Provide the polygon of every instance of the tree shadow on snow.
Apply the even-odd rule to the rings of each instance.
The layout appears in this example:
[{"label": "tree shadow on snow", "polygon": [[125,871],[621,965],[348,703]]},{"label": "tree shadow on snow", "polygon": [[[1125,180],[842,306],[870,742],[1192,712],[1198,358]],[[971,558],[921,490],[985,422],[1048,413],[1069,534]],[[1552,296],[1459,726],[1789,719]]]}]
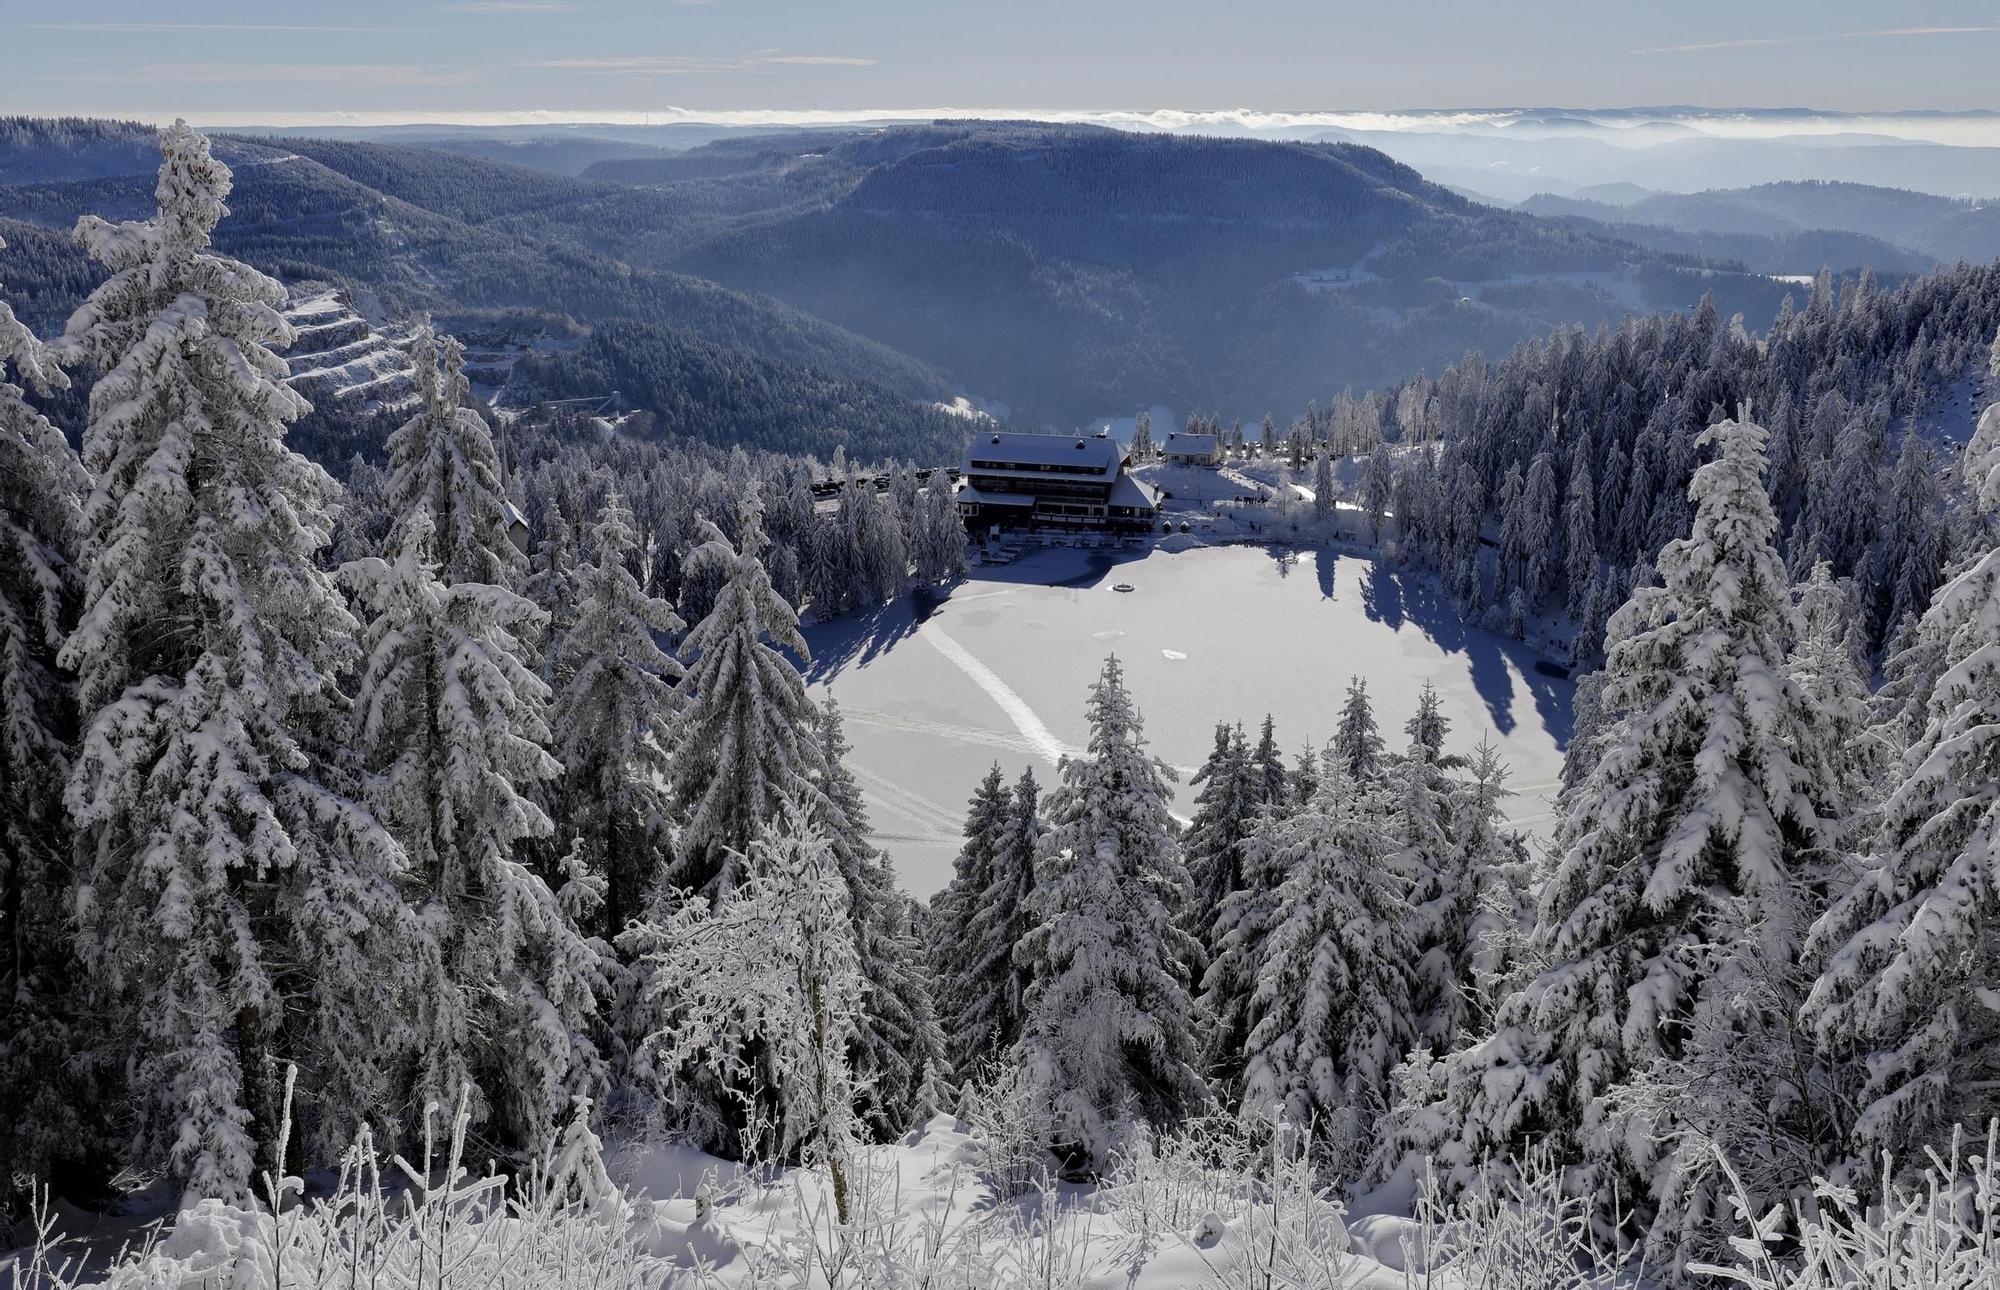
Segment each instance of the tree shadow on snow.
[{"label": "tree shadow on snow", "polygon": [[865,666],[909,637],[949,598],[949,589],[924,588],[901,596],[881,606],[852,612],[811,626],[804,632],[813,657],[802,670],[809,684],[828,684],[849,665]]},{"label": "tree shadow on snow", "polygon": [[1362,592],[1366,616],[1398,631],[1406,620],[1447,654],[1464,655],[1475,689],[1486,706],[1496,729],[1504,735],[1515,729],[1518,691],[1524,689],[1535,716],[1560,749],[1566,749],[1573,731],[1573,681],[1543,675],[1534,667],[1541,656],[1525,645],[1463,621],[1434,578],[1427,575],[1409,575],[1372,561]]}]

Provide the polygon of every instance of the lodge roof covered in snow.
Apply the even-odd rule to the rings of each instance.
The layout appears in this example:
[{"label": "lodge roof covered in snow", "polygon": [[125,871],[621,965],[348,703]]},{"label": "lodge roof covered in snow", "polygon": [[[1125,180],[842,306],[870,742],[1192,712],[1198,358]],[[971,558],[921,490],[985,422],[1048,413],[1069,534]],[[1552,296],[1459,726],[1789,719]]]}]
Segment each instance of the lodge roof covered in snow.
[{"label": "lodge roof covered in snow", "polygon": [[1117,474],[1123,462],[1122,446],[1107,434],[1085,435],[1050,435],[1000,431],[977,434],[967,448],[966,472],[1039,474],[1074,473],[1103,479]]}]

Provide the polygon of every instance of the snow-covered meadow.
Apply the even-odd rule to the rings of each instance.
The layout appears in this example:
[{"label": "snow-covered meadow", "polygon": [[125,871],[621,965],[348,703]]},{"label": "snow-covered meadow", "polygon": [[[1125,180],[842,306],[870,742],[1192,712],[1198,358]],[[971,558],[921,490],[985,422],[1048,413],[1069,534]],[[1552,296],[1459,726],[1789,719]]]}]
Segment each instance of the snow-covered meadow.
[{"label": "snow-covered meadow", "polygon": [[995,759],[1012,779],[1026,765],[1050,766],[1084,739],[1084,695],[1107,653],[1118,653],[1156,754],[1182,771],[1178,810],[1186,814],[1189,775],[1212,747],[1214,723],[1272,716],[1287,754],[1323,745],[1334,727],[1349,675],[1366,678],[1382,729],[1400,731],[1426,681],[1436,687],[1452,725],[1447,747],[1462,753],[1489,737],[1512,767],[1508,818],[1531,829],[1547,820],[1570,727],[1572,684],[1536,670],[1542,657],[1520,642],[1463,624],[1429,577],[1330,550],[1224,546],[1111,554],[1059,547],[1034,550],[1009,564],[981,567],[938,599],[903,598],[870,614],[845,616],[809,629],[814,693],[840,702],[878,845],[891,854],[905,889],[924,898],[948,881],[969,793]]}]

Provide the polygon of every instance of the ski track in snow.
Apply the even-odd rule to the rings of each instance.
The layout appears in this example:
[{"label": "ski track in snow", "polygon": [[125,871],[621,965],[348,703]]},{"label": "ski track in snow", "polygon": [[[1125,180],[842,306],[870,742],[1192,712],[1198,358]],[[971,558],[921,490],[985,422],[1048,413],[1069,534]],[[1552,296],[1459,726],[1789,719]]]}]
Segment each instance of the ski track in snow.
[{"label": "ski track in snow", "polygon": [[1026,702],[994,672],[933,623],[927,631],[918,634],[919,638],[927,641],[957,667],[994,701],[1036,753],[1053,766],[1057,764],[1070,749],[1057,739]]},{"label": "ski track in snow", "polygon": [[[933,721],[896,714],[842,707],[842,716],[848,723],[886,730],[945,738],[960,743],[981,745],[1016,754],[1040,755],[1041,748],[1029,738],[1022,735],[945,722]],[[1063,752],[1073,755],[1081,750],[1063,744]]]},{"label": "ski track in snow", "polygon": [[917,826],[921,833],[914,836],[877,832],[876,837],[919,842],[956,845],[962,837],[962,822],[942,806],[851,763],[850,768],[883,808]]}]

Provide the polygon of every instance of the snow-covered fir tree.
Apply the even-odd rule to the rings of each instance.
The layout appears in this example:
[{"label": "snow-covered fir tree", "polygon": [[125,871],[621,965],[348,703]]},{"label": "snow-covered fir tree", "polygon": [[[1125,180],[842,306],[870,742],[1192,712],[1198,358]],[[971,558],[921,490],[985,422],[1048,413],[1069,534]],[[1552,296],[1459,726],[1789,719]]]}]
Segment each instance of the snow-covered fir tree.
[{"label": "snow-covered fir tree", "polygon": [[450,1105],[462,1087],[474,1089],[473,1116],[509,1148],[536,1147],[574,1093],[592,1091],[600,1076],[591,1030],[601,975],[600,955],[581,937],[545,880],[520,858],[524,843],[549,836],[551,824],[531,793],[561,770],[546,751],[548,690],[527,663],[523,636],[540,628],[539,612],[513,592],[481,583],[444,584],[428,554],[433,521],[422,508],[399,525],[397,558],[358,561],[344,570],[369,613],[357,742],[372,773],[369,798],[408,856],[408,899],[419,911],[427,941],[408,1006],[417,1022],[403,1114],[414,1120],[431,1101]]},{"label": "snow-covered fir tree", "polygon": [[1350,678],[1336,731],[1330,745],[1352,780],[1365,786],[1374,780],[1380,769],[1384,744],[1374,717],[1365,679],[1357,675]]},{"label": "snow-covered fir tree", "polygon": [[952,480],[942,468],[931,471],[925,482],[917,526],[915,577],[920,585],[931,586],[963,576],[966,569],[966,537],[964,525],[959,515]]},{"label": "snow-covered fir tree", "polygon": [[96,365],[83,453],[95,480],[83,513],[81,618],[59,659],[77,677],[82,734],[66,796],[79,835],[78,948],[130,1079],[141,1161],[168,1169],[195,1195],[237,1196],[278,1159],[280,1052],[306,1069],[299,1110],[310,1150],[329,1150],[385,1104],[392,1051],[403,1038],[395,986],[405,978],[399,847],[351,793],[337,758],[349,724],[337,677],[352,659],[356,625],[317,556],[328,543],[333,480],[285,445],[285,425],[307,411],[273,348],[291,340],[278,283],[208,249],[232,181],[200,135],[179,123],[162,133],[156,216],[120,225],[85,216],[76,235],[111,275],[73,316],[61,343],[65,358]]},{"label": "snow-covered fir tree", "polygon": [[[73,1059],[83,1048],[83,989],[68,928],[70,846],[63,798],[75,729],[74,695],[55,658],[73,619],[81,581],[74,563],[88,478],[61,433],[26,401],[28,391],[8,379],[12,374],[43,395],[68,386],[66,376],[4,300],[0,300],[0,799],[9,804],[0,825],[0,1156],[14,1162],[10,1175],[44,1176],[57,1161],[76,1161],[105,1144],[91,1096]],[[0,1206],[15,1183],[0,1178]]]},{"label": "snow-covered fir tree", "polygon": [[1834,581],[1830,561],[1820,560],[1813,567],[1810,579],[1795,592],[1798,634],[1786,661],[1787,674],[1806,697],[1822,725],[1821,737],[1835,766],[1840,791],[1839,812],[1847,822],[1842,835],[1853,841],[1853,830],[1881,794],[1881,786],[1895,751],[1883,733],[1872,729],[1867,684],[1853,646],[1857,635],[1848,591]]},{"label": "snow-covered fir tree", "polygon": [[1283,753],[1276,740],[1274,718],[1268,712],[1263,720],[1258,741],[1250,752],[1252,791],[1257,805],[1280,808],[1284,805],[1288,792],[1289,773],[1284,761]]},{"label": "snow-covered fir tree", "polygon": [[543,513],[542,538],[533,557],[531,570],[523,583],[523,591],[545,614],[549,622],[537,652],[543,663],[543,678],[556,685],[563,679],[558,671],[563,653],[562,643],[574,621],[579,600],[580,556],[577,532],[558,501],[552,500]]},{"label": "snow-covered fir tree", "polygon": [[1417,1016],[1417,1033],[1433,1046],[1448,1049],[1454,1036],[1450,1014],[1457,967],[1453,949],[1464,913],[1453,852],[1453,787],[1446,772],[1458,761],[1442,752],[1449,725],[1435,689],[1427,683],[1420,693],[1418,710],[1404,726],[1410,742],[1385,773],[1386,828],[1390,844],[1383,861],[1404,881],[1408,912],[1403,931],[1411,948],[1409,994]]},{"label": "snow-covered fir tree", "polygon": [[1207,1092],[1194,1066],[1196,1055],[1188,972],[1201,950],[1178,920],[1188,886],[1167,804],[1171,770],[1147,753],[1142,721],[1113,655],[1092,687],[1087,708],[1091,734],[1085,755],[1063,760],[1059,784],[1049,795],[1031,909],[1034,924],[1017,952],[1028,979],[1025,1027],[1014,1048],[1014,1063],[1051,1104],[1059,1149],[1099,1164],[1138,1126],[1168,1124],[1204,1104]]},{"label": "snow-covered fir tree", "polygon": [[668,882],[673,888],[719,898],[740,880],[740,865],[759,829],[786,796],[810,799],[809,788],[820,767],[819,718],[796,666],[781,651],[808,658],[794,609],[774,592],[760,557],[766,546],[759,499],[748,493],[739,503],[734,544],[712,521],[701,521],[700,543],[685,559],[690,574],[716,577],[720,589],[708,614],[690,630],[682,647],[688,670],[683,688],[689,693],[672,783],[676,813],[683,822]]},{"label": "snow-covered fir tree", "polygon": [[1445,911],[1439,922],[1444,936],[1430,948],[1428,984],[1443,984],[1424,1016],[1424,1038],[1441,1054],[1490,1032],[1499,992],[1526,952],[1525,941],[1533,929],[1536,867],[1520,834],[1506,826],[1501,804],[1511,793],[1504,785],[1509,771],[1497,748],[1484,738],[1467,760],[1451,806],[1451,845],[1441,884]]},{"label": "snow-covered fir tree", "polygon": [[[942,1020],[953,1021],[977,999],[979,1020],[969,1027],[952,1026],[950,1061],[955,1071],[967,1072],[992,1048],[992,1021],[986,1017],[993,965],[982,962],[982,948],[975,944],[970,930],[994,877],[996,860],[1005,842],[1013,798],[996,761],[973,794],[962,831],[964,841],[954,860],[953,877],[933,899],[931,912],[932,960],[936,967],[938,1008]],[[1011,970],[1011,944],[999,966],[1003,975]]]},{"label": "snow-covered fir tree", "polygon": [[1591,473],[1588,437],[1579,437],[1574,448],[1564,512],[1565,583],[1568,598],[1566,607],[1580,635],[1587,630],[1586,624],[1595,614],[1589,599],[1599,574],[1596,495]]},{"label": "snow-covered fir tree", "polygon": [[926,961],[912,924],[910,900],[897,888],[888,857],[867,843],[868,827],[860,787],[845,762],[847,751],[839,708],[831,699],[820,709],[816,804],[849,893],[848,902],[864,990],[851,1059],[861,1094],[858,1114],[877,1140],[889,1140],[911,1126],[925,1067],[941,1061],[944,1044]]},{"label": "snow-covered fir tree", "polygon": [[1219,722],[1215,730],[1215,744],[1207,760],[1189,782],[1198,787],[1192,819],[1182,839],[1183,858],[1192,884],[1187,909],[1186,926],[1212,953],[1215,916],[1228,896],[1242,885],[1242,848],[1260,805],[1246,738],[1242,727]]},{"label": "snow-covered fir tree", "polygon": [[1030,766],[1010,789],[1005,810],[997,821],[986,886],[974,899],[962,925],[963,948],[952,960],[955,984],[951,1007],[940,1010],[947,1034],[951,1036],[955,1068],[962,1077],[975,1073],[984,1063],[1004,1056],[1019,1039],[1026,1015],[1027,961],[1021,949],[1032,924],[1031,902],[1036,883],[1036,861],[1042,832],[1040,787]]},{"label": "snow-covered fir tree", "polygon": [[[509,504],[502,488],[500,459],[489,428],[476,410],[465,405],[470,385],[463,373],[463,349],[454,337],[439,338],[428,323],[418,327],[411,353],[420,401],[417,413],[387,439],[389,477],[384,502],[392,516],[405,517],[425,509],[432,517],[432,557],[445,584],[476,583],[516,589],[526,571],[526,559],[509,536]],[[401,553],[393,530],[385,556],[393,562]]]},{"label": "snow-covered fir tree", "polygon": [[1410,984],[1413,950],[1405,925],[1407,886],[1388,859],[1395,843],[1382,830],[1378,813],[1339,757],[1329,757],[1314,798],[1269,827],[1269,864],[1284,877],[1273,895],[1271,914],[1254,948],[1255,984],[1250,998],[1240,1114],[1251,1121],[1274,1119],[1318,1136],[1329,1147],[1331,1168],[1347,1174],[1364,1161],[1372,1146],[1375,1118],[1385,1109],[1391,1071],[1415,1040]]},{"label": "snow-covered fir tree", "polygon": [[[1682,1058],[1689,1019],[1719,1000],[1717,983],[1797,960],[1805,931],[1801,910],[1820,866],[1821,818],[1838,794],[1809,700],[1784,671],[1784,646],[1795,630],[1764,477],[1764,431],[1725,420],[1703,435],[1717,455],[1692,478],[1693,532],[1660,552],[1662,587],[1641,589],[1614,620],[1587,780],[1566,801],[1556,838],[1561,856],[1543,889],[1533,950],[1544,966],[1500,1004],[1495,1033],[1447,1059],[1442,1087],[1447,1128],[1431,1149],[1448,1172],[1539,1140],[1576,1166],[1575,1185],[1607,1217],[1618,1204],[1666,1207],[1651,1232],[1657,1249],[1671,1253],[1691,1230],[1725,1219],[1705,1145],[1718,1126],[1701,1122],[1699,1098],[1661,1104],[1628,1096],[1644,1073]],[[1733,1020],[1747,1035],[1782,1036],[1791,1020],[1784,1007],[1733,995],[1745,1005]],[[1766,1108],[1773,1121],[1802,1113],[1796,1102]]]},{"label": "snow-covered fir tree", "polygon": [[1379,544],[1383,524],[1388,515],[1394,494],[1395,476],[1393,460],[1387,442],[1378,439],[1363,473],[1360,502],[1368,517],[1370,541]]},{"label": "snow-covered fir tree", "polygon": [[592,528],[591,559],[575,576],[581,590],[572,625],[561,639],[556,672],[562,679],[553,712],[553,752],[563,767],[560,849],[574,845],[573,859],[604,881],[601,934],[609,941],[642,913],[663,856],[671,850],[672,803],[668,789],[677,734],[679,663],[659,642],[677,638],[686,627],[666,602],[647,595],[628,566],[637,542],[629,509],[614,491]]},{"label": "snow-covered fir tree", "polygon": [[[1922,711],[1922,731],[1902,758],[1881,811],[1875,843],[1858,876],[1813,930],[1813,947],[1827,958],[1805,1011],[1826,1049],[1859,1057],[1865,1075],[1854,1132],[1858,1148],[1916,1165],[1923,1147],[1947,1143],[1954,1125],[1976,1128],[2000,1112],[2000,1000],[1993,985],[2000,956],[2000,885],[1993,870],[2000,846],[2000,627],[2000,540],[1987,528],[1989,547],[1938,590],[1905,652],[1925,651],[1931,658],[1905,666],[1936,677]],[[1968,483],[1990,515],[2000,507],[2000,406],[1986,410],[1964,461]]]}]

